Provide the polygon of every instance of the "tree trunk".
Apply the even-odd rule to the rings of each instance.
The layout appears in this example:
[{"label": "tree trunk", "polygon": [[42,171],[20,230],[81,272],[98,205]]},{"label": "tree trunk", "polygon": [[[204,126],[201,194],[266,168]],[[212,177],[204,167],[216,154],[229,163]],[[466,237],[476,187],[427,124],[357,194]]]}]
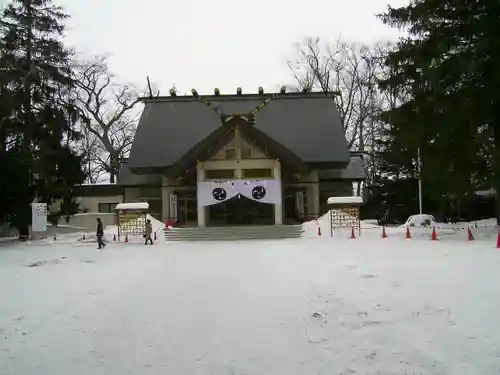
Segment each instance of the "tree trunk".
[{"label": "tree trunk", "polygon": [[500,196],[499,198],[500,190],[500,121],[497,121],[494,125],[494,139],[493,162],[493,186],[495,190],[496,213],[497,225],[500,225]]},{"label": "tree trunk", "polygon": [[[25,91],[24,105],[26,126],[24,130],[23,141],[23,148],[25,152],[23,158],[29,159],[31,156],[32,147],[31,142],[33,137],[34,127],[34,118],[32,108],[32,98],[31,94],[32,80],[32,66],[33,60],[32,56],[33,40],[33,16],[31,0],[28,0],[25,4],[27,11],[27,16],[28,20],[26,40],[26,67],[24,87]],[[20,211],[18,214],[19,222],[17,227],[19,234],[19,239],[24,240],[29,237],[29,226],[31,223],[31,196],[24,202],[23,207],[19,207]],[[29,169],[28,183],[31,184],[32,178],[32,171]]]}]

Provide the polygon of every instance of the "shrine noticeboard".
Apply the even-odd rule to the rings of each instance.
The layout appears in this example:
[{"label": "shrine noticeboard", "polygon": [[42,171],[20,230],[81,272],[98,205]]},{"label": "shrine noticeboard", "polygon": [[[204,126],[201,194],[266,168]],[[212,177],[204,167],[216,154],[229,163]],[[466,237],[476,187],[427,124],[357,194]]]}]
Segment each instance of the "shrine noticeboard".
[{"label": "shrine noticeboard", "polygon": [[120,237],[135,236],[143,236],[145,231],[146,221],[149,208],[149,204],[146,202],[131,202],[117,204],[115,210],[117,215],[118,229],[118,241],[120,241]]},{"label": "shrine noticeboard", "polygon": [[360,207],[363,203],[363,197],[353,196],[355,197],[330,197],[327,202],[330,214],[331,237],[336,232],[348,230],[357,230],[359,234],[361,234],[360,211]]},{"label": "shrine noticeboard", "polygon": [[47,232],[47,203],[32,203],[32,232]]},{"label": "shrine noticeboard", "polygon": [[119,224],[120,232],[124,234],[137,235],[143,235],[145,228],[145,213],[133,212],[134,211],[128,212],[120,212],[119,219]]}]

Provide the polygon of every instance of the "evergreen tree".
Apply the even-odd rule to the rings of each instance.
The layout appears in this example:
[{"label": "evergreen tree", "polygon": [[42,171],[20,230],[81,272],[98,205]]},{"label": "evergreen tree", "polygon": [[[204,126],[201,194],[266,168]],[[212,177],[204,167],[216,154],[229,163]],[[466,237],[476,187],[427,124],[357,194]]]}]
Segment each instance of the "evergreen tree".
[{"label": "evergreen tree", "polygon": [[396,49],[387,56],[386,63],[393,74],[381,84],[382,88],[406,90],[411,99],[383,115],[392,125],[389,150],[394,163],[400,157],[407,167],[414,166],[417,148],[421,148],[423,161],[422,180],[429,182],[424,186],[433,190],[437,198],[445,194],[457,197],[470,197],[474,189],[480,187],[489,176],[500,193],[500,99],[500,40],[497,35],[500,28],[500,3],[496,0],[414,0],[407,7],[391,8],[380,16],[383,22],[394,27],[406,27],[411,37],[401,39]]},{"label": "evergreen tree", "polygon": [[0,101],[0,172],[2,176],[0,190],[3,200],[0,206],[0,218],[6,219],[18,227],[21,234],[26,234],[31,218],[30,203],[35,199],[49,203],[59,198],[68,197],[68,193],[73,185],[83,182],[84,176],[81,166],[82,159],[69,146],[70,141],[79,135],[74,130],[74,125],[77,120],[75,107],[68,99],[74,83],[72,79],[70,64],[71,55],[69,50],[65,49],[61,41],[61,35],[64,29],[62,22],[68,17],[61,8],[53,6],[50,0],[14,0],[3,10],[0,22],[0,87],[2,94]]}]

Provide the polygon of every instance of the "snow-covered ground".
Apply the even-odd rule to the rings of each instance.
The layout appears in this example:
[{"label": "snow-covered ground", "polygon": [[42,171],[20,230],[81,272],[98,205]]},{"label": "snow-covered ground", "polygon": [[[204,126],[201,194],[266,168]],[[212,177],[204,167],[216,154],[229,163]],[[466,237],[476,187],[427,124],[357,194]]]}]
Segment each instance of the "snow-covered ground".
[{"label": "snow-covered ground", "polygon": [[376,227],[353,241],[341,235],[334,238],[327,236],[278,241],[250,241],[211,243],[166,243],[159,241],[153,246],[111,243],[101,252],[96,251],[95,244],[61,239],[33,242],[29,244],[0,244],[0,375],[209,374],[301,375],[306,374],[398,374],[487,375],[500,373],[500,250],[496,249],[496,239],[485,238],[469,243],[462,231],[433,242],[423,235],[405,241],[401,228],[389,228],[389,238],[382,240]]}]

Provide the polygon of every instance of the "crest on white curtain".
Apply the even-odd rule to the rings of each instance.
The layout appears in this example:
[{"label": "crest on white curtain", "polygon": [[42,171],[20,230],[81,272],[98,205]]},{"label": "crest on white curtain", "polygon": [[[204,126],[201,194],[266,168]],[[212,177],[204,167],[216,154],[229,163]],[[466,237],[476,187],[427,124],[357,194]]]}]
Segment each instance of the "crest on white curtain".
[{"label": "crest on white curtain", "polygon": [[281,202],[281,181],[277,180],[235,180],[233,181],[222,182],[208,181],[198,183],[198,190],[197,194],[199,203],[203,206],[208,206],[226,201],[240,194],[249,199],[263,203],[274,204]]},{"label": "crest on white curtain", "polygon": [[275,204],[281,202],[281,182],[278,180],[237,180],[238,190],[241,194],[247,198],[263,203]]},{"label": "crest on white curtain", "polygon": [[222,182],[214,181],[208,181],[204,182],[199,182],[197,189],[197,198],[199,203],[203,206],[208,206],[224,202],[234,197],[239,192],[235,189],[234,182],[236,181],[220,181]]}]

